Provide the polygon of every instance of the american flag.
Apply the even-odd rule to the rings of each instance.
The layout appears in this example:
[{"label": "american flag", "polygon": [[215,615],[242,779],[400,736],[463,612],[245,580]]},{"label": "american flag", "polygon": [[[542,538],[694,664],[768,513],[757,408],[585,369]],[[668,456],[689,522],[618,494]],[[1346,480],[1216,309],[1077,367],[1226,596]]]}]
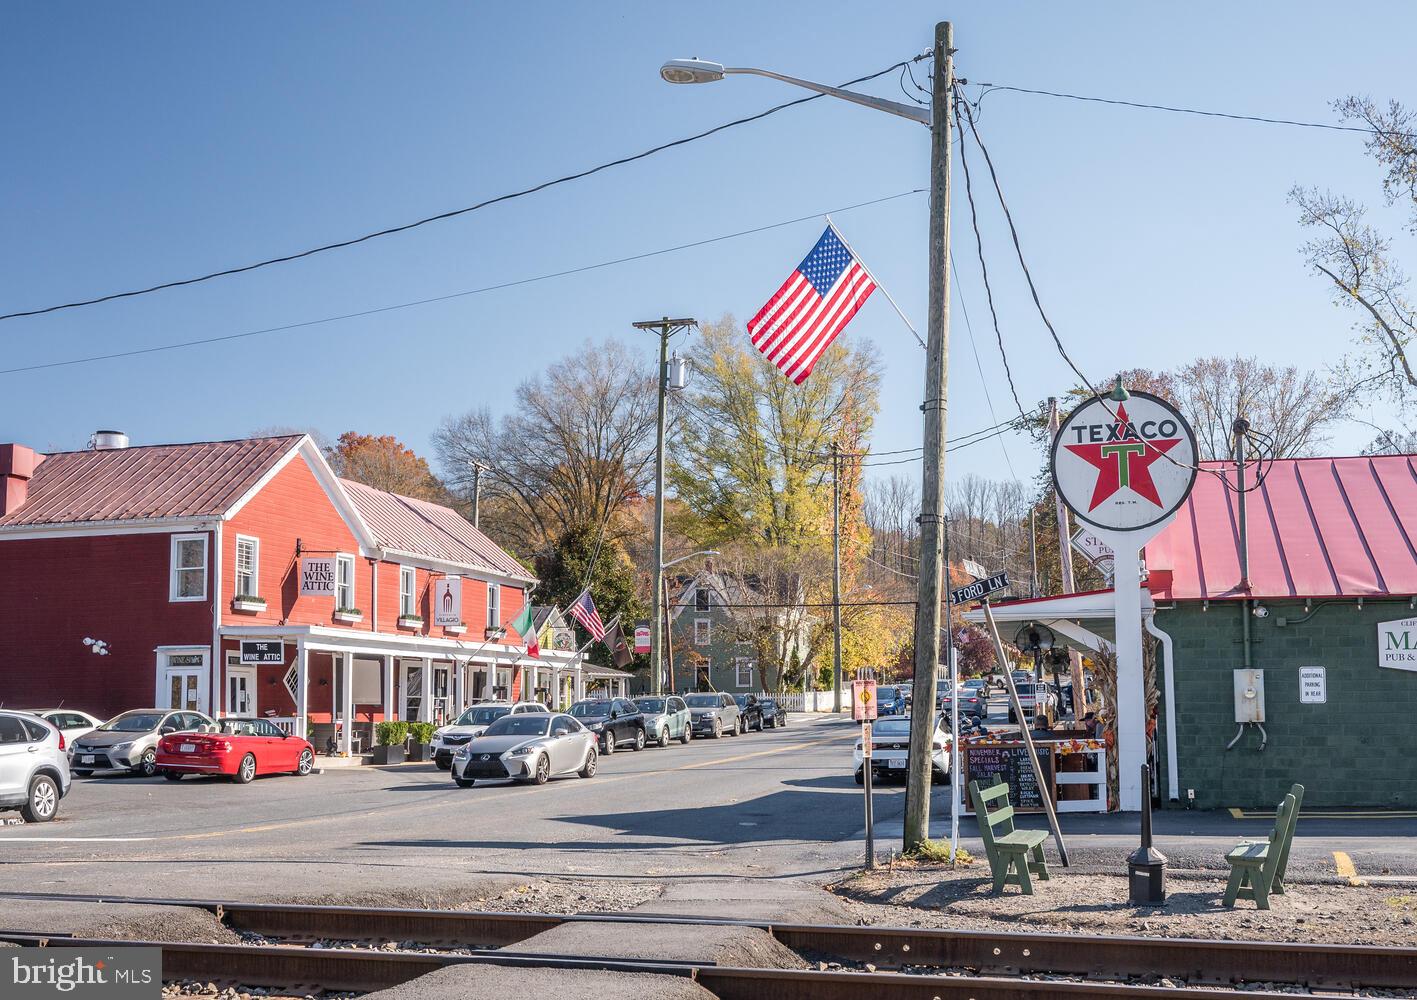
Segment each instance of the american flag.
[{"label": "american flag", "polygon": [[876,287],[874,280],[832,226],[828,225],[817,244],[780,288],[749,322],[747,328],[755,347],[797,384],[801,384],[810,374],[818,358],[853,317]]},{"label": "american flag", "polygon": [[589,590],[585,590],[569,607],[569,613],[590,632],[594,640],[603,642],[606,632],[606,628],[593,602]]}]

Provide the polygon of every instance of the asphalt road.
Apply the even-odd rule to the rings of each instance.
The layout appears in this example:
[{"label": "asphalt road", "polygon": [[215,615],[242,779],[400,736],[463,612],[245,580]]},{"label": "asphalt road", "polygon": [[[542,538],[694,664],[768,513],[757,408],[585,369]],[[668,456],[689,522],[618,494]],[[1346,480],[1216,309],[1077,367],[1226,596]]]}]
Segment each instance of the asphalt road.
[{"label": "asphalt road", "polygon": [[[0,891],[42,891],[177,896],[286,896],[371,884],[418,884],[500,874],[665,880],[703,878],[828,880],[857,865],[863,850],[863,795],[852,779],[851,748],[857,730],[846,721],[796,716],[788,729],[603,757],[595,779],[560,778],[545,786],[489,785],[461,790],[432,765],[333,769],[306,778],[270,776],[243,787],[219,779],[189,778],[181,782],[116,776],[78,779],[56,822],[44,825],[0,827]],[[1337,877],[1336,849],[1351,857],[1358,876],[1417,873],[1417,821],[1332,824],[1301,820],[1290,869],[1305,877]],[[1159,813],[1158,845],[1178,867],[1217,866],[1224,851],[1242,836],[1263,836],[1267,822],[1235,819],[1227,813]],[[1074,865],[1116,871],[1136,844],[1136,817],[1073,815],[1063,818]],[[876,793],[877,847],[882,855],[899,844],[904,795],[899,785]],[[932,803],[934,837],[948,836],[949,789],[937,786]],[[965,846],[980,854],[972,820],[961,823]]]}]

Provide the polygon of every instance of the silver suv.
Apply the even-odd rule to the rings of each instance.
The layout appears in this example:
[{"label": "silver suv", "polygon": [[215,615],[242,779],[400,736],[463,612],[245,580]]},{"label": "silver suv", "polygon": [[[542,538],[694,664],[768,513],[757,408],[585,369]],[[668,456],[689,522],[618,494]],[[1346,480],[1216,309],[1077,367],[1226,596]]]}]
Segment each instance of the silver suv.
[{"label": "silver suv", "polygon": [[59,802],[70,790],[70,776],[62,734],[55,728],[35,716],[24,713],[0,711],[0,809],[19,809],[25,820],[32,823],[49,822],[57,813]]}]

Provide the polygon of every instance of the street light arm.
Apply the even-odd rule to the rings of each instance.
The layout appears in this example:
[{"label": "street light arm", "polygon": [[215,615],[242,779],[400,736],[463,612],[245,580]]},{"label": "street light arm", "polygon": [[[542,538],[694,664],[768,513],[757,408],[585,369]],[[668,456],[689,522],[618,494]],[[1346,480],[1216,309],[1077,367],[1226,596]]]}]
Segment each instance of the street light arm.
[{"label": "street light arm", "polygon": [[661,565],[661,572],[677,564],[699,556],[712,556],[720,554],[717,550],[702,550],[670,561]]},{"label": "street light arm", "polygon": [[721,71],[725,74],[743,74],[760,76],[773,79],[825,95],[834,97],[870,108],[903,117],[927,126],[931,125],[931,114],[929,109],[906,104],[800,79],[756,68],[734,68],[726,67]]}]

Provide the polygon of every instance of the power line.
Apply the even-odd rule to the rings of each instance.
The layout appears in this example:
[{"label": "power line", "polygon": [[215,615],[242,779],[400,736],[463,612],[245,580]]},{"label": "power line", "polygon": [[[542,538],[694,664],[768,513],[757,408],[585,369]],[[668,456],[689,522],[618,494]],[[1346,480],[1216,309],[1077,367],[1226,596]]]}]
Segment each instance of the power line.
[{"label": "power line", "polygon": [[[5,369],[0,369],[0,375],[12,374],[109,360],[181,349],[299,329],[451,300],[577,274],[730,240],[771,230],[818,218],[827,213],[815,212],[797,218],[741,231],[563,270],[447,294],[288,324],[125,351]],[[829,210],[830,214],[838,214],[922,193],[925,189],[913,190]]]},{"label": "power line", "polygon": [[1348,132],[1387,137],[1412,137],[1415,133],[1386,131],[1366,127],[1278,118],[1164,105],[1120,99],[1080,95],[1070,93],[987,83],[977,83],[983,89],[974,103],[976,107],[989,92],[1003,91],[1119,106],[1214,118],[1324,130]]},{"label": "power line", "polygon": [[[987,408],[989,409],[991,418],[997,421],[997,416],[982,365],[976,341],[972,332],[972,328],[957,269],[952,258],[951,267],[955,282],[955,290],[959,300],[972,353],[981,382],[981,387],[985,395]],[[1001,439],[1000,449],[1013,478],[1017,483],[1018,477],[1007,449]]]},{"label": "power line", "polygon": [[[825,95],[815,94],[774,106],[760,113],[726,122],[702,132],[655,146],[648,149],[525,188],[493,197],[480,202],[350,238],[308,249],[183,279],[171,280],[136,289],[102,295],[39,308],[0,314],[0,321],[40,315],[154,293],[160,291],[204,282],[293,261],[415,229],[429,224],[465,215],[493,205],[514,200],[652,156],[660,152],[700,140],[725,130],[757,121],[789,108],[819,99]],[[906,60],[840,85],[844,87],[878,78],[909,64],[912,60]]]}]

